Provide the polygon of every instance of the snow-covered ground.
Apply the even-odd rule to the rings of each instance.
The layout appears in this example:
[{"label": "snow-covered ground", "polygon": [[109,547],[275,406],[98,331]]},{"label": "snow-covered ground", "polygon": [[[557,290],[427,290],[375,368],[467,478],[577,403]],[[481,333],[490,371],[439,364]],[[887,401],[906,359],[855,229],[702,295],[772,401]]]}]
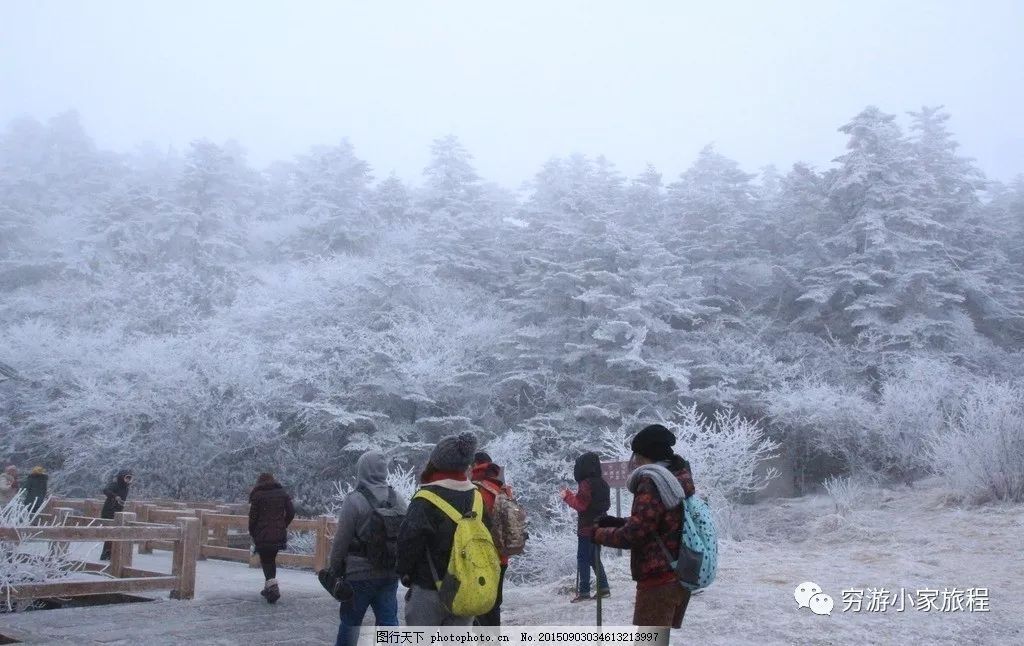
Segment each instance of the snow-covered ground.
[{"label": "snow-covered ground", "polygon": [[[772,500],[739,510],[749,539],[723,544],[717,581],[709,589],[691,599],[683,628],[672,633],[682,643],[719,644],[969,644],[1024,644],[1024,507],[1004,505],[963,508],[949,502],[941,485],[932,481],[912,489],[868,490],[863,500],[845,517],[837,516],[831,499],[825,496]],[[915,595],[919,589],[954,588],[988,588],[990,604],[989,612],[923,612],[904,605],[905,610],[867,611],[869,594],[865,592],[861,612],[844,611],[843,590],[885,589],[898,594],[901,589]],[[595,604],[569,605],[557,590],[573,584],[568,580],[553,585],[510,590],[506,595],[505,616],[509,623],[574,624],[594,625]],[[604,604],[604,624],[631,624],[633,587],[629,581],[627,559],[605,556],[614,596]],[[832,616],[818,616],[798,607],[793,594],[799,582],[813,581],[836,601]]]},{"label": "snow-covered ground", "polygon": [[[870,490],[846,517],[836,515],[831,500],[824,496],[770,501],[740,509],[745,540],[723,544],[718,580],[705,592],[692,598],[683,629],[673,632],[673,643],[730,644],[1022,644],[1024,635],[1024,506],[996,505],[970,508],[951,503],[936,482],[910,489]],[[214,644],[329,643],[336,629],[337,607],[322,591],[310,571],[280,570],[284,599],[273,609],[259,599],[260,572],[239,564],[211,560],[200,563],[196,601],[134,604],[0,616],[0,629],[30,638],[27,643],[177,643]],[[569,604],[571,578],[537,586],[510,586],[506,591],[503,618],[510,625],[594,625],[596,604]],[[891,593],[951,588],[988,588],[990,611],[925,612],[906,605],[904,611],[867,611],[869,588],[884,588]],[[628,555],[619,558],[606,549],[605,559],[614,595],[604,603],[604,625],[631,624],[633,588],[628,572]],[[836,600],[832,616],[818,616],[798,607],[792,592],[803,581],[813,581]],[[844,612],[843,590],[865,589],[863,610]],[[167,569],[170,555],[135,556],[139,568]]]}]

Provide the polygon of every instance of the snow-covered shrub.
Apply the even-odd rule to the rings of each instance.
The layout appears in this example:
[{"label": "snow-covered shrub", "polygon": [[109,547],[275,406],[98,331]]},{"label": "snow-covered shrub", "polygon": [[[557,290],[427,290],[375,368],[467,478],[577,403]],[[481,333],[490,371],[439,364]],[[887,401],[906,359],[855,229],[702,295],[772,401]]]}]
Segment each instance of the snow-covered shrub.
[{"label": "snow-covered shrub", "polygon": [[525,551],[520,555],[510,559],[508,576],[515,581],[549,581],[574,573],[576,568],[577,534],[576,536],[577,513],[556,496],[552,496],[543,507],[543,516],[547,522],[542,524],[531,522]]},{"label": "snow-covered shrub", "polygon": [[911,358],[890,374],[884,376],[869,443],[866,449],[866,459],[881,472],[900,477],[908,483],[927,474],[929,466],[928,446],[935,433],[944,427],[947,416],[955,409],[967,385],[966,379],[947,362],[925,357]]},{"label": "snow-covered shrub", "polygon": [[[30,529],[22,536],[24,540],[20,543],[0,541],[0,608],[10,611],[13,607],[10,596],[19,584],[40,582],[63,578],[81,567],[66,554],[50,549],[52,542],[43,549],[25,549],[33,534]],[[0,509],[0,527],[27,527],[34,524],[40,512],[33,512],[30,506],[24,503],[24,491],[21,492]],[[57,524],[52,520],[50,523],[37,523],[36,526],[51,526]]]},{"label": "snow-covered shrub", "polygon": [[866,391],[828,383],[820,379],[810,378],[789,385],[769,393],[769,412],[779,430],[779,439],[795,458],[797,471],[801,483],[808,474],[816,471],[816,464],[824,458],[831,457],[839,460],[837,467],[849,472],[859,472],[868,467],[872,430],[875,426],[876,410]]},{"label": "snow-covered shrub", "polygon": [[1020,385],[994,381],[984,381],[975,385],[968,393],[955,411],[948,417],[946,426],[935,435],[931,445],[930,456],[934,472],[944,478],[954,490],[977,501],[995,500],[1024,502],[1024,389]]},{"label": "snow-covered shrub", "polygon": [[867,490],[861,481],[848,476],[844,477],[831,476],[823,482],[823,486],[835,505],[836,515],[845,516],[864,501]]},{"label": "snow-covered shrub", "polygon": [[777,473],[773,468],[759,474],[759,463],[775,456],[779,444],[767,437],[760,425],[729,410],[718,410],[710,420],[696,409],[696,405],[686,406],[678,403],[672,419],[665,424],[677,435],[676,451],[690,462],[695,483],[698,488],[714,492],[728,501],[737,502],[743,495],[761,491]]}]

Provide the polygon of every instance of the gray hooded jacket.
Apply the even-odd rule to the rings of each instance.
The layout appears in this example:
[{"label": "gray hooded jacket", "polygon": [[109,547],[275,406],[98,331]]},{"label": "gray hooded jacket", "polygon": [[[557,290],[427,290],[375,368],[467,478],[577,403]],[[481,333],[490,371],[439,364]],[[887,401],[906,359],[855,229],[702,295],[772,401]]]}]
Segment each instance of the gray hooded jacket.
[{"label": "gray hooded jacket", "polygon": [[[343,574],[349,580],[359,580],[397,578],[394,570],[375,570],[366,558],[349,552],[358,544],[357,532],[373,511],[371,505],[361,493],[353,491],[345,499],[339,512],[338,526],[331,551],[330,564],[331,571],[339,575]],[[391,495],[396,509],[405,512],[406,502],[393,494],[386,481],[387,475],[386,463],[380,452],[370,451],[361,456],[357,462],[357,473],[358,485],[367,487],[378,500],[385,500]]]}]

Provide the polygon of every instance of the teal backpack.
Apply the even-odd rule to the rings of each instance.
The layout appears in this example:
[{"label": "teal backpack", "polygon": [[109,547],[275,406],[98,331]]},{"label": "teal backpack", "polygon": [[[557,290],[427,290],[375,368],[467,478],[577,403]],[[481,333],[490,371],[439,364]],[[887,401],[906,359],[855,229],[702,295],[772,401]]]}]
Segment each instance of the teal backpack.
[{"label": "teal backpack", "polygon": [[662,539],[657,537],[658,542],[667,560],[675,572],[681,585],[692,592],[709,586],[714,580],[717,568],[717,533],[710,509],[706,502],[695,495],[683,500],[682,506],[683,521],[678,559],[672,559]]}]

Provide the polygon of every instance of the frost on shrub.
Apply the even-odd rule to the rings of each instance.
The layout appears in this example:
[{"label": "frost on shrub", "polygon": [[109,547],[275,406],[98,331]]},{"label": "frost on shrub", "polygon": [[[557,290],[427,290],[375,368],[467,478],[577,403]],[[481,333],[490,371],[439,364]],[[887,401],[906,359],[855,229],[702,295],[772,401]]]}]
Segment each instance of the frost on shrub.
[{"label": "frost on shrub", "polygon": [[779,427],[781,440],[794,457],[799,480],[801,486],[809,473],[813,473],[817,464],[829,457],[839,460],[841,468],[849,472],[860,472],[868,467],[872,430],[875,426],[876,410],[865,391],[831,384],[819,379],[806,379],[769,394],[769,412]]},{"label": "frost on shrub", "polygon": [[832,476],[823,481],[823,486],[835,505],[835,510],[837,515],[844,517],[848,514],[866,498],[866,489],[861,481],[848,477],[836,477]]},{"label": "frost on shrub", "polygon": [[928,447],[932,437],[944,426],[946,418],[957,406],[967,383],[966,379],[947,362],[924,357],[919,357],[908,360],[886,376],[882,385],[867,458],[882,472],[898,477],[909,483],[925,475],[929,470]]},{"label": "frost on shrub", "polygon": [[717,411],[711,419],[697,411],[696,405],[686,406],[678,403],[673,419],[666,424],[677,436],[676,451],[690,462],[695,482],[699,488],[712,491],[729,501],[738,501],[743,495],[757,492],[766,487],[770,480],[778,475],[776,470],[770,469],[763,473],[757,473],[760,463],[775,456],[779,445],[768,437],[757,423],[726,409]]},{"label": "frost on shrub", "polygon": [[[22,542],[0,541],[0,610],[14,610],[10,595],[20,584],[41,582],[64,578],[81,567],[64,553],[51,549],[53,543],[41,543],[43,549],[34,549],[38,544],[30,543],[33,535],[30,529],[22,535]],[[38,523],[39,512],[33,512],[30,506],[24,503],[24,491],[21,492],[0,509],[0,528],[29,527],[36,523],[35,527],[54,526],[55,521]]]},{"label": "frost on shrub", "polygon": [[551,496],[542,509],[542,516],[548,521],[543,524],[531,523],[526,549],[521,555],[511,559],[508,574],[511,580],[519,582],[528,581],[549,581],[569,575],[576,571],[577,534],[576,536],[577,513],[556,496]]},{"label": "frost on shrub", "polygon": [[933,471],[944,478],[956,491],[979,502],[994,500],[1024,502],[1024,390],[1018,385],[994,381],[984,381],[974,386],[952,414],[948,416],[945,428],[935,435],[930,448],[930,455]]}]

